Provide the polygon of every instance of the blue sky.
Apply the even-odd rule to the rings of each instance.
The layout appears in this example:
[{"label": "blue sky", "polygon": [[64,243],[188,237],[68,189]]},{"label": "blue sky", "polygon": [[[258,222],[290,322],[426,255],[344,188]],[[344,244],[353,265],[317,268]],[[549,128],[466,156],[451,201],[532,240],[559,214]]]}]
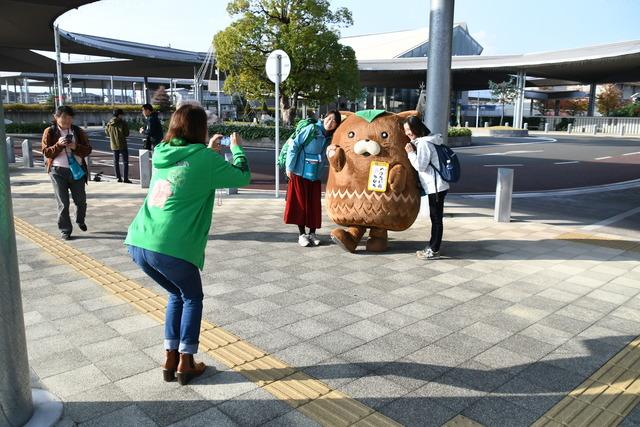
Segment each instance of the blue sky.
[{"label": "blue sky", "polygon": [[[485,48],[484,54],[529,53],[640,39],[640,0],[456,0],[454,21],[466,22],[471,33]],[[227,0],[184,0],[178,3],[173,0],[104,0],[67,13],[57,21],[61,27],[70,31],[191,50],[206,51],[213,35],[232,22],[226,11]],[[412,29],[428,26],[429,0],[331,0],[332,7],[344,6],[352,10],[354,26],[340,30],[343,36]]]}]

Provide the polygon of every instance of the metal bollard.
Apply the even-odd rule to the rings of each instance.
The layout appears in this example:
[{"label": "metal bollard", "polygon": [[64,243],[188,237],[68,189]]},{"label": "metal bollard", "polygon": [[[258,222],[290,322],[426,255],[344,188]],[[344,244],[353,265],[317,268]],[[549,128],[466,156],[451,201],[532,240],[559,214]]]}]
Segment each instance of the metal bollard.
[{"label": "metal bollard", "polygon": [[567,133],[572,133],[573,127],[573,126],[570,122],[567,127]]},{"label": "metal bollard", "polygon": [[549,132],[549,123],[545,123],[544,128],[544,132],[547,133]]},{"label": "metal bollard", "polygon": [[[234,162],[233,161],[233,157],[232,153],[225,153],[224,156],[226,161],[230,163]],[[231,195],[238,194],[238,188],[228,188],[227,191],[227,195]]]},{"label": "metal bollard", "polygon": [[524,125],[524,130],[528,130],[528,123],[525,122]]},{"label": "metal bollard", "polygon": [[505,125],[507,127],[509,127],[510,123],[508,122],[506,122]]},{"label": "metal bollard", "polygon": [[620,136],[624,136],[625,132],[625,126],[623,125],[620,126],[619,134]]},{"label": "metal bollard", "polygon": [[489,126],[489,122],[484,122],[484,128],[488,128]]},{"label": "metal bollard", "polygon": [[90,155],[85,158],[85,162],[86,161],[88,167],[91,167],[93,165],[92,160],[92,159],[91,155]]},{"label": "metal bollard", "polygon": [[152,173],[151,160],[151,151],[142,149],[139,152],[139,160],[140,182],[141,188],[149,188]]},{"label": "metal bollard", "polygon": [[32,168],[34,165],[33,158],[33,154],[31,150],[31,145],[29,140],[28,139],[24,139],[22,143],[22,147],[23,165],[26,167]]},{"label": "metal bollard", "polygon": [[464,127],[467,128],[469,127],[469,122],[467,121],[464,122]]},{"label": "metal bollard", "polygon": [[7,155],[8,163],[15,163],[15,154],[13,146],[13,141],[11,137],[6,137],[6,151]]},{"label": "metal bollard", "polygon": [[498,222],[510,222],[512,201],[514,170],[509,168],[499,168],[498,170],[494,216],[494,220]]},{"label": "metal bollard", "polygon": [[593,128],[593,135],[597,135],[597,129],[598,131],[597,126],[598,125],[594,125]]}]

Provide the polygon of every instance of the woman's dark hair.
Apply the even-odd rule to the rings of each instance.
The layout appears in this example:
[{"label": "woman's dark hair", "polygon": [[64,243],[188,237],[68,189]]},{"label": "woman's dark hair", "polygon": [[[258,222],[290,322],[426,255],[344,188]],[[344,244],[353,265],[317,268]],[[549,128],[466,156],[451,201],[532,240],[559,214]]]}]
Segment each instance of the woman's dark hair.
[{"label": "woman's dark hair", "polygon": [[337,128],[341,123],[342,116],[338,110],[330,110],[327,114],[327,116],[331,114],[335,115],[334,116],[334,119],[336,124],[336,128],[335,128],[331,131],[328,132],[330,135],[334,133]]},{"label": "woman's dark hair", "polygon": [[416,137],[421,137],[429,135],[431,132],[418,116],[414,115],[405,119],[404,124],[408,124],[411,130]]},{"label": "woman's dark hair", "polygon": [[64,114],[69,115],[67,116],[73,117],[74,115],[74,110],[69,106],[64,105],[60,106],[54,111],[52,123],[53,125],[57,125],[57,123],[56,119],[60,117]]},{"label": "woman's dark hair", "polygon": [[116,117],[120,115],[123,115],[124,113],[122,109],[115,109],[113,112],[113,116]]},{"label": "woman's dark hair", "polygon": [[58,107],[54,113],[54,117],[59,117],[65,114],[72,117],[74,116],[74,111],[71,106],[63,105]]},{"label": "woman's dark hair", "polygon": [[148,103],[142,105],[142,109],[144,109],[152,112],[154,109],[152,105]]},{"label": "woman's dark hair", "polygon": [[163,141],[169,141],[174,138],[179,138],[183,139],[188,143],[193,143],[206,144],[206,139],[208,130],[207,125],[207,116],[205,110],[200,106],[189,104],[185,104],[178,108],[172,115],[168,130]]}]

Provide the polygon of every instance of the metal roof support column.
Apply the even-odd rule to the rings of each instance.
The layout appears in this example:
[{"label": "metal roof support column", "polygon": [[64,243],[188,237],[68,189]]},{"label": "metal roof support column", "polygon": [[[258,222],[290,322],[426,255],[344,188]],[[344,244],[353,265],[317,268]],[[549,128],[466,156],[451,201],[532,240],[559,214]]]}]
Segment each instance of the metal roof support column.
[{"label": "metal roof support column", "polygon": [[518,93],[515,103],[513,122],[513,128],[522,128],[523,124],[523,115],[524,97],[524,93],[526,78],[526,73],[523,71],[519,71],[517,75],[517,81],[516,85]]},{"label": "metal roof support column", "polygon": [[29,102],[29,85],[28,80],[26,77],[23,81],[24,83],[25,98],[27,105]]},{"label": "metal roof support column", "polygon": [[112,108],[114,105],[114,83],[113,76],[110,76],[110,101]]},{"label": "metal roof support column", "polygon": [[60,51],[59,26],[54,26],[54,38],[56,54],[56,71],[57,77],[58,99],[58,106],[64,105],[63,85],[62,80],[61,52]]},{"label": "metal roof support column", "polygon": [[70,75],[68,75],[68,98],[69,102],[73,102],[72,87],[72,76]]},{"label": "metal roof support column", "polygon": [[441,133],[445,144],[447,141],[449,116],[452,39],[453,28],[454,0],[431,0],[431,4],[429,24],[429,43],[425,123],[433,133]]},{"label": "metal roof support column", "polygon": [[148,78],[146,77],[144,77],[143,82],[143,96],[144,104],[148,104],[149,103],[148,88]]},{"label": "metal roof support column", "polygon": [[591,84],[590,86],[588,102],[588,107],[587,116],[593,117],[595,114],[595,108],[596,88],[596,84]]},{"label": "metal roof support column", "polygon": [[[0,208],[3,212],[0,216],[0,282],[3,288],[0,300],[0,313],[2,313],[2,322],[0,322],[0,364],[2,371],[0,379],[0,425],[16,426],[25,425],[32,415],[34,409],[30,384],[30,379],[20,283],[11,194],[6,149],[1,149],[0,154]],[[5,142],[5,133],[4,110],[0,96],[0,141]]]}]

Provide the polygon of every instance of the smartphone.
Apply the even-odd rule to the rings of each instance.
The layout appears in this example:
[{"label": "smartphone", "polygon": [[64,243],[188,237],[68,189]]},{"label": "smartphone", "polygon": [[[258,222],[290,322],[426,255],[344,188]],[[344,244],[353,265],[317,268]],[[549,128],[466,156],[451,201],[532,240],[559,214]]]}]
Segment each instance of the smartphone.
[{"label": "smartphone", "polygon": [[65,137],[64,137],[67,143],[71,143],[73,139],[73,134],[69,133],[70,134],[65,135]]},{"label": "smartphone", "polygon": [[225,136],[221,139],[220,144],[222,146],[230,146],[231,141],[230,136]]}]

